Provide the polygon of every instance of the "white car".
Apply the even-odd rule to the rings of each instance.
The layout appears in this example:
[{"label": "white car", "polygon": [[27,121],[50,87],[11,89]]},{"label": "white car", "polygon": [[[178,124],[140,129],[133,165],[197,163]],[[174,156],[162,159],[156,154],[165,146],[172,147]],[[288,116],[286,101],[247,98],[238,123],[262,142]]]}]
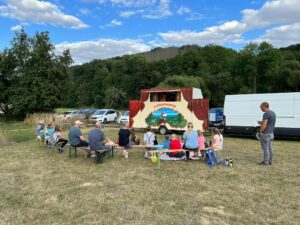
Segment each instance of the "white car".
[{"label": "white car", "polygon": [[118,119],[118,123],[123,124],[127,122],[129,122],[129,111],[126,111],[122,113]]},{"label": "white car", "polygon": [[103,122],[101,123],[113,122],[117,120],[117,114],[115,110],[109,109],[98,109],[100,110],[96,110],[90,117],[90,123],[94,123],[98,121]]}]

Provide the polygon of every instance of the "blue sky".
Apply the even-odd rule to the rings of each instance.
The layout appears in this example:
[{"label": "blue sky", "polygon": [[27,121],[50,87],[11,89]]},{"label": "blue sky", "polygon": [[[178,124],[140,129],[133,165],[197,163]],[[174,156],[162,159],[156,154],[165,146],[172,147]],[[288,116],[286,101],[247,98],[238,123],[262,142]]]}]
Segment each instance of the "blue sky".
[{"label": "blue sky", "polygon": [[268,41],[276,47],[286,46],[300,42],[300,0],[184,0],[75,0],[0,0],[0,50],[10,46],[10,41],[22,25],[31,36],[38,31],[49,31],[52,42],[55,44],[58,55],[65,49],[70,49],[76,65],[97,58],[103,59],[121,55],[147,51],[156,47],[179,46],[187,44],[196,44],[203,46],[211,43],[233,48],[238,50],[250,42]]}]

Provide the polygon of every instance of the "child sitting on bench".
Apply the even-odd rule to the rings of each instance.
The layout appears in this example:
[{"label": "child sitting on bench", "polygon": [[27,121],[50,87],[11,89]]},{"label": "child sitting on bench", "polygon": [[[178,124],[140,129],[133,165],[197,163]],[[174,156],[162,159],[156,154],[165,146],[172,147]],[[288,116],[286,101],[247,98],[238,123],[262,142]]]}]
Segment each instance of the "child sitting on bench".
[{"label": "child sitting on bench", "polygon": [[62,138],[61,135],[61,129],[59,125],[56,125],[55,127],[55,131],[52,136],[50,140],[49,139],[49,144],[53,146],[57,143],[60,143],[60,148],[59,146],[58,152],[62,152],[64,151],[64,147],[68,142],[68,140]]},{"label": "child sitting on bench", "polygon": [[[176,134],[173,134],[171,135],[170,150],[175,149],[182,149],[182,145]],[[169,157],[174,157],[179,158],[186,154],[183,152],[169,152],[167,153]]]}]

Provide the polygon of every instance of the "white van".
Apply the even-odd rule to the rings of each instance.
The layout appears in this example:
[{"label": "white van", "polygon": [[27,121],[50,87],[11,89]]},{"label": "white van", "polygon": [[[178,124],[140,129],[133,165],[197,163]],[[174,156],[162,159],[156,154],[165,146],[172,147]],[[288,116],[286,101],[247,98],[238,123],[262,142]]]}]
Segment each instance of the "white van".
[{"label": "white van", "polygon": [[255,135],[259,128],[258,121],[262,120],[263,113],[260,108],[260,104],[263,102],[268,102],[271,110],[275,112],[277,117],[274,131],[275,137],[300,137],[300,92],[295,92],[293,93],[281,93],[259,94],[250,94],[228,95],[225,96],[224,111],[225,123],[224,132],[225,134],[244,135]]}]

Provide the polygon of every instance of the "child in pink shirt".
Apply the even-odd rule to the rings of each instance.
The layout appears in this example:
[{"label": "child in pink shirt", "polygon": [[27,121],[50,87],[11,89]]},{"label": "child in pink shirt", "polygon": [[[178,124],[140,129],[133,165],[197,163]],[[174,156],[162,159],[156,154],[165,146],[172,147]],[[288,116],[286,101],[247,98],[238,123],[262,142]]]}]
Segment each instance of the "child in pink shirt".
[{"label": "child in pink shirt", "polygon": [[217,128],[213,128],[212,132],[213,136],[212,145],[213,148],[223,149],[223,136],[219,131]]},{"label": "child in pink shirt", "polygon": [[198,130],[198,144],[201,155],[202,156],[206,155],[205,154],[205,149],[204,151],[205,147],[205,138],[202,131]]}]

